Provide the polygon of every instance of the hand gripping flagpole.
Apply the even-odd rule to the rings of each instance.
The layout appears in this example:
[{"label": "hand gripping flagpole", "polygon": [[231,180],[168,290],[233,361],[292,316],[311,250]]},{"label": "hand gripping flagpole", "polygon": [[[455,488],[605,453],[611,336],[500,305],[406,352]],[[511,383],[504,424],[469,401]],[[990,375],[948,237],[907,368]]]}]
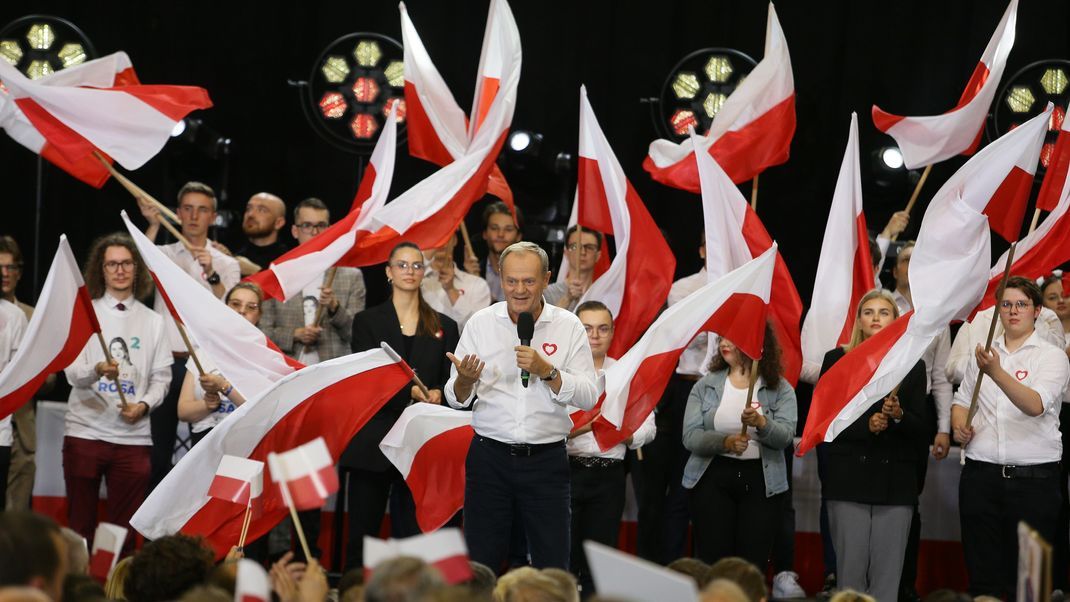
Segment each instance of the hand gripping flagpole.
[{"label": "hand gripping flagpole", "polygon": [[[322,288],[332,288],[333,283],[337,270],[337,266],[333,266],[328,269]],[[319,326],[323,316],[323,304],[316,304],[318,305],[313,325]],[[303,349],[306,353],[311,346],[310,344],[303,344]]]},{"label": "hand gripping flagpole", "polygon": [[123,175],[98,152],[94,150],[94,155],[107,169],[110,173],[139,203],[146,202],[156,207],[163,216],[160,220],[161,225],[189,250],[193,248],[188,239],[184,237],[172,223],[180,224],[178,217],[168,208],[144,190]]},{"label": "hand gripping flagpole", "polygon": [[[107,363],[112,364],[114,360],[111,354],[100,330],[96,331],[97,338],[102,348]],[[125,411],[129,405],[122,387],[122,384],[118,377],[112,382],[115,382],[122,409]]]},{"label": "hand gripping flagpole", "polygon": [[[746,403],[744,407],[746,408],[750,407],[752,402],[756,383],[759,364],[759,359],[752,359],[750,368],[748,389]],[[741,435],[746,435],[748,427],[744,422],[741,427]]]},{"label": "hand gripping flagpole", "polygon": [[396,352],[389,344],[384,341],[379,345],[392,360],[398,363],[414,383],[428,399],[430,397],[430,392],[428,388],[414,371]]}]

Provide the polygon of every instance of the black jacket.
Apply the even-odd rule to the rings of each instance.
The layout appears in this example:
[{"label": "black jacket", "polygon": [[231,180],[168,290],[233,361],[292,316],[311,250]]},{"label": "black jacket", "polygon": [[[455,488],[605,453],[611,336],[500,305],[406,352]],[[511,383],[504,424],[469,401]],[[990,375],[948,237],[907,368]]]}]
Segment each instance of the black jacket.
[{"label": "black jacket", "polygon": [[[397,315],[391,300],[380,305],[364,310],[354,316],[351,342],[352,350],[358,352],[378,348],[384,340],[410,365],[429,389],[442,389],[450,375],[451,363],[445,354],[455,350],[459,337],[456,321],[442,314],[438,314],[441,327],[439,337],[417,335],[413,341],[411,351],[407,354]],[[347,468],[383,472],[391,469],[391,465],[379,449],[379,444],[411,401],[411,383],[405,386],[381,408],[353,438],[338,462]]]}]

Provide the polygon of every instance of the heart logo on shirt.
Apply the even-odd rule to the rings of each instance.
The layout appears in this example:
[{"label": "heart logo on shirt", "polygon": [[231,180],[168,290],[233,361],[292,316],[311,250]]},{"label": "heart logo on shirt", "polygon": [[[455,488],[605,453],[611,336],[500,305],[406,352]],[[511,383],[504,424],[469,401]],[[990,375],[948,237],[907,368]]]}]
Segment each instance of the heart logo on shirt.
[{"label": "heart logo on shirt", "polygon": [[1015,376],[1019,381],[1023,381],[1028,375],[1028,371],[1024,370],[1019,370],[1015,372]]},{"label": "heart logo on shirt", "polygon": [[543,351],[548,355],[552,355],[558,350],[558,346],[556,344],[548,343],[544,343],[542,346]]}]

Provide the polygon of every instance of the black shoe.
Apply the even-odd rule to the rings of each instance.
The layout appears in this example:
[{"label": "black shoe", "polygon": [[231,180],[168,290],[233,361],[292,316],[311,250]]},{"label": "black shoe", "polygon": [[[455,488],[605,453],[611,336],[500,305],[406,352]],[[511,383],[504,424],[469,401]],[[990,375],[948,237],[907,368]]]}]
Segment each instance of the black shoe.
[{"label": "black shoe", "polygon": [[816,594],[815,598],[825,600],[830,599],[835,592],[837,587],[836,574],[828,574],[825,578],[822,590]]}]

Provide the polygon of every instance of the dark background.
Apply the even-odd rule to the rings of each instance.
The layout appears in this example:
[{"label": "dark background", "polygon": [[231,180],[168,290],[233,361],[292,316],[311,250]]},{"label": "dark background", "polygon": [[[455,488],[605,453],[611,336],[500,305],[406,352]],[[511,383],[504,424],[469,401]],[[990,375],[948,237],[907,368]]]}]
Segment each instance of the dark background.
[{"label": "dark background", "polygon": [[[391,0],[316,3],[8,1],[0,4],[0,25],[29,13],[56,14],[81,26],[101,55],[124,49],[130,56],[143,83],[193,84],[207,88],[216,106],[198,115],[233,143],[224,208],[240,213],[250,194],[272,191],[292,204],[308,196],[321,197],[339,214],[349,206],[358,181],[357,157],[334,149],[315,135],[302,116],[297,93],[286,80],[307,79],[317,56],[335,38],[354,31],[375,31],[401,40],[397,4]],[[843,153],[851,110],[859,113],[866,214],[871,231],[881,230],[891,213],[903,207],[912,187],[905,172],[889,185],[875,184],[870,153],[892,141],[875,130],[868,114],[872,103],[899,115],[941,114],[954,105],[1007,5],[1002,1],[783,1],[776,6],[792,55],[798,124],[788,162],[762,173],[758,213],[779,244],[805,302],[809,297],[828,208]],[[659,186],[640,167],[648,145],[657,135],[642,97],[657,96],[672,66],[691,51],[708,46],[732,47],[760,60],[763,51],[767,5],[757,0],[661,0],[656,2],[512,0],[523,43],[523,70],[513,128],[544,133],[546,152],[575,152],[578,126],[578,87],[584,83],[599,121],[629,177],[669,239],[678,260],[677,277],[697,271],[702,209],[697,196]],[[60,234],[66,233],[80,259],[94,236],[121,228],[118,211],[136,209],[131,197],[114,181],[97,191],[44,164],[41,281]],[[407,8],[431,56],[462,107],[469,109],[487,9],[487,0],[412,0]],[[0,137],[0,176],[3,180],[1,233],[12,233],[23,245],[28,263],[18,296],[31,302],[37,156],[5,137]],[[1070,2],[1023,0],[1018,11],[1017,38],[1003,82],[1029,62],[1067,56]],[[158,157],[132,175],[135,182],[171,205],[175,191],[188,178],[220,185],[220,165],[181,143],[171,142]],[[546,185],[531,187],[507,170],[520,204],[530,215],[556,203],[558,194]],[[430,164],[409,157],[401,147],[391,199],[434,170]],[[925,202],[964,160],[958,157],[935,166],[905,238],[915,235]],[[370,304],[382,288],[371,281]],[[232,243],[234,232],[219,232],[221,240]],[[469,220],[478,242],[478,221]],[[527,179],[545,183],[552,175]]]}]

